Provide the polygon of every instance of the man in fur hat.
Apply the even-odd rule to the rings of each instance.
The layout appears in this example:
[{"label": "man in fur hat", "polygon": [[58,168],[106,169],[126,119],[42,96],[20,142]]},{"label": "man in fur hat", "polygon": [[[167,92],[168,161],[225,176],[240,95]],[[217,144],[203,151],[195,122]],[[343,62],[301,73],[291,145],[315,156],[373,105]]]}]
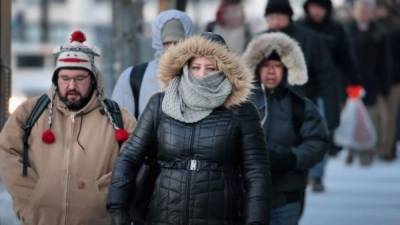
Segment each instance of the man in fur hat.
[{"label": "man in fur hat", "polygon": [[[293,12],[292,8],[288,0],[269,0],[266,6],[265,13],[265,17],[268,27],[268,31],[279,31],[285,33],[298,42],[304,55],[309,77],[309,82],[306,84],[295,88],[319,106],[320,110],[324,114],[324,118],[328,126],[331,137],[334,130],[339,124],[340,109],[339,102],[339,97],[337,93],[337,84],[334,64],[330,54],[325,44],[318,34],[311,30],[293,22],[292,20]],[[318,171],[319,177],[322,177],[324,172],[322,166]],[[322,182],[320,183],[321,190],[323,190]],[[332,147],[333,145],[333,141],[331,141]]]},{"label": "man in fur hat", "polygon": [[293,91],[290,86],[306,84],[308,78],[307,69],[302,51],[295,41],[283,33],[265,33],[252,40],[244,54],[244,59],[254,74],[256,88],[252,95],[251,100],[257,107],[261,117],[261,122],[265,132],[267,148],[270,155],[272,183],[270,225],[297,225],[302,209],[302,201],[307,182],[307,171],[323,159],[329,141],[328,131],[318,111],[312,102]]},{"label": "man in fur hat", "polygon": [[[104,98],[101,76],[95,65],[95,57],[100,55],[93,49],[82,43],[87,39],[82,32],[78,31],[73,33],[70,39],[71,43],[61,46],[57,50],[56,66],[52,79],[53,83],[47,95],[37,98],[32,98],[23,103],[9,118],[0,135],[0,176],[11,196],[16,214],[23,225],[71,225],[86,224],[107,225],[111,224],[111,218],[106,210],[106,196],[111,177],[111,170],[119,152],[121,145],[136,124],[135,119],[125,110],[119,111],[116,103],[112,109],[107,106],[110,101]],[[31,128],[26,124],[36,114],[40,115]],[[38,112],[37,105],[45,106]],[[47,99],[46,104],[37,99]]]}]

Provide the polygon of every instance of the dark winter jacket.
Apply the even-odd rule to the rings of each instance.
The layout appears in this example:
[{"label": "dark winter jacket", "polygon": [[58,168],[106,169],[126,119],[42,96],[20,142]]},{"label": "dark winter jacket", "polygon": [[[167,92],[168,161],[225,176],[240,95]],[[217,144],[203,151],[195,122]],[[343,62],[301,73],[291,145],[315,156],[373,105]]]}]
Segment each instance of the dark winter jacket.
[{"label": "dark winter jacket", "polygon": [[355,55],[356,68],[360,75],[361,83],[364,87],[366,91],[366,97],[363,99],[366,105],[372,105],[376,103],[378,95],[388,96],[391,81],[391,52],[389,39],[384,29],[374,22],[371,23],[369,29],[366,31],[361,31],[357,25],[354,21],[346,26]]},{"label": "dark winter jacket", "polygon": [[[253,92],[250,100],[256,105],[261,117],[267,143],[267,149],[270,155],[272,178],[272,207],[280,206],[292,202],[301,200],[302,193],[305,189],[307,181],[307,170],[320,161],[323,157],[329,141],[328,136],[328,130],[319,113],[312,102],[294,92],[288,88],[288,84],[293,85],[299,85],[304,84],[307,80],[307,72],[304,57],[298,44],[295,40],[282,33],[266,33],[255,38],[249,45],[243,57],[246,62],[254,73],[257,87]],[[270,91],[262,89],[260,77],[260,63],[264,61],[272,52],[278,54],[286,72],[279,86]]]},{"label": "dark winter jacket", "polygon": [[196,123],[186,123],[180,122],[168,116],[158,109],[163,94],[157,94],[152,97],[142,115],[132,137],[128,141],[118,159],[113,172],[112,182],[109,193],[107,206],[113,212],[126,209],[129,197],[136,193],[130,187],[135,178],[138,169],[145,156],[149,153],[151,143],[157,143],[157,152],[156,156],[159,172],[148,210],[147,219],[147,224],[202,225],[239,225],[256,223],[265,225],[269,224],[269,201],[270,183],[269,160],[262,128],[260,124],[257,110],[251,103],[245,102],[249,93],[251,85],[251,75],[240,60],[234,56],[223,46],[198,37],[192,37],[172,48],[167,51],[160,61],[160,77],[166,87],[175,76],[180,75],[180,71],[183,65],[194,56],[213,56],[217,61],[219,68],[232,83],[233,87],[232,92],[223,106],[217,108],[207,117]]},{"label": "dark winter jacket", "polygon": [[[260,87],[252,96],[252,102],[256,104],[261,118],[265,117],[265,108],[267,108],[267,120],[263,125],[267,143],[267,149],[270,154],[272,181],[272,208],[292,200],[287,198],[294,197],[293,201],[298,200],[294,196],[304,191],[307,183],[307,171],[320,161],[322,160],[329,142],[327,128],[314,104],[310,101],[298,95],[286,88],[281,88],[273,92],[267,92],[264,94]],[[266,106],[264,98],[268,99]]]},{"label": "dark winter jacket", "polygon": [[304,7],[306,17],[298,21],[298,23],[316,32],[323,40],[327,47],[336,68],[338,81],[341,85],[341,91],[344,92],[344,87],[350,84],[359,84],[359,78],[355,68],[354,55],[350,46],[348,38],[343,26],[339,23],[333,20],[331,14],[332,8],[327,8],[327,14],[325,20],[320,23],[317,23],[312,20],[308,14],[307,1]]},{"label": "dark winter jacket", "polygon": [[395,15],[391,15],[387,18],[385,18],[378,20],[378,23],[384,27],[387,31],[390,39],[392,60],[392,84],[396,84],[400,83],[400,16]]},{"label": "dark winter jacket", "polygon": [[298,92],[315,102],[320,96],[324,101],[325,116],[328,127],[332,131],[339,123],[339,114],[340,110],[339,103],[339,98],[337,94],[337,84],[335,74],[335,67],[331,58],[331,56],[325,44],[318,34],[317,34],[311,30],[300,25],[291,23],[289,26],[281,31],[287,34],[298,42],[304,54],[305,59],[308,71],[309,80],[306,85],[299,87],[295,87]]}]

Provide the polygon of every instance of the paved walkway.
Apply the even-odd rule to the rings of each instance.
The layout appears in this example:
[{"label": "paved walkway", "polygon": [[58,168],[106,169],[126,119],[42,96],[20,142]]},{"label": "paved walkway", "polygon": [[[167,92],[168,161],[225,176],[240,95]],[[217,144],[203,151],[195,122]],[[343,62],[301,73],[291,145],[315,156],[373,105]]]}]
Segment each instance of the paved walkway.
[{"label": "paved walkway", "polygon": [[326,178],[326,185],[327,191],[321,194],[313,193],[308,189],[305,213],[299,225],[400,225],[400,159],[390,163],[383,162],[376,159],[371,167],[361,167],[356,159],[351,166],[344,165],[344,160],[345,154],[343,153],[337,157],[332,159],[328,163]]},{"label": "paved walkway", "polygon": [[0,225],[17,225],[19,224],[11,207],[11,198],[7,192],[5,190],[0,180]]},{"label": "paved walkway", "polygon": [[[326,184],[327,192],[320,194],[316,194],[308,191],[305,213],[299,225],[400,225],[400,159],[391,163],[387,163],[377,160],[374,163],[371,167],[360,167],[356,159],[352,166],[347,166],[343,163],[344,153],[335,158],[329,160],[327,169]],[[11,201],[9,196],[0,183],[0,225],[16,225],[18,224],[11,209]]]}]

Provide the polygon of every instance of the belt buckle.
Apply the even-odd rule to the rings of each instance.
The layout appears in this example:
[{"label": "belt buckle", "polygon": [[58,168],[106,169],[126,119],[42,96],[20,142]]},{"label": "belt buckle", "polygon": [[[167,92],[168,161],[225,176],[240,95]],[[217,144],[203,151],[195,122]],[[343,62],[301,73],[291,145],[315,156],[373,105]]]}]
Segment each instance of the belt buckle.
[{"label": "belt buckle", "polygon": [[192,159],[191,161],[190,159],[189,168],[190,171],[194,171],[198,169],[198,160],[196,160]]}]

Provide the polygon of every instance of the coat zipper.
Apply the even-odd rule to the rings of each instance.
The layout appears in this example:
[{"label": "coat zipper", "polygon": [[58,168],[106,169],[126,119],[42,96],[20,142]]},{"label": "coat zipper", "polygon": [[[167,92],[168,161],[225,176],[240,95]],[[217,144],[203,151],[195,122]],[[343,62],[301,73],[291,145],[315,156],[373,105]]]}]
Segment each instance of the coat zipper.
[{"label": "coat zipper", "polygon": [[267,98],[266,111],[267,115],[268,115],[265,122],[265,129],[266,127],[265,134],[265,138],[267,143],[268,143],[269,137],[269,132],[267,132],[271,129],[269,129],[270,125],[270,114],[271,114],[270,110],[271,102],[271,98],[267,96],[264,96]]},{"label": "coat zipper", "polygon": [[70,174],[69,167],[69,162],[71,147],[73,138],[73,134],[75,119],[75,113],[74,113],[70,115],[71,121],[70,140],[66,140],[68,141],[68,146],[65,152],[66,156],[65,158],[66,168],[66,172],[65,195],[65,225],[69,224],[68,223],[68,211],[69,207],[68,200],[69,197],[68,192],[69,194],[68,190]]},{"label": "coat zipper", "polygon": [[[190,204],[191,186],[191,181],[193,170],[186,170],[188,173],[187,181],[186,186],[186,216],[185,220],[187,222],[183,224],[185,225],[189,225],[190,217]],[[194,140],[195,126],[192,126],[191,129],[190,143],[189,150],[189,156],[192,157],[193,155],[193,144]]]}]

